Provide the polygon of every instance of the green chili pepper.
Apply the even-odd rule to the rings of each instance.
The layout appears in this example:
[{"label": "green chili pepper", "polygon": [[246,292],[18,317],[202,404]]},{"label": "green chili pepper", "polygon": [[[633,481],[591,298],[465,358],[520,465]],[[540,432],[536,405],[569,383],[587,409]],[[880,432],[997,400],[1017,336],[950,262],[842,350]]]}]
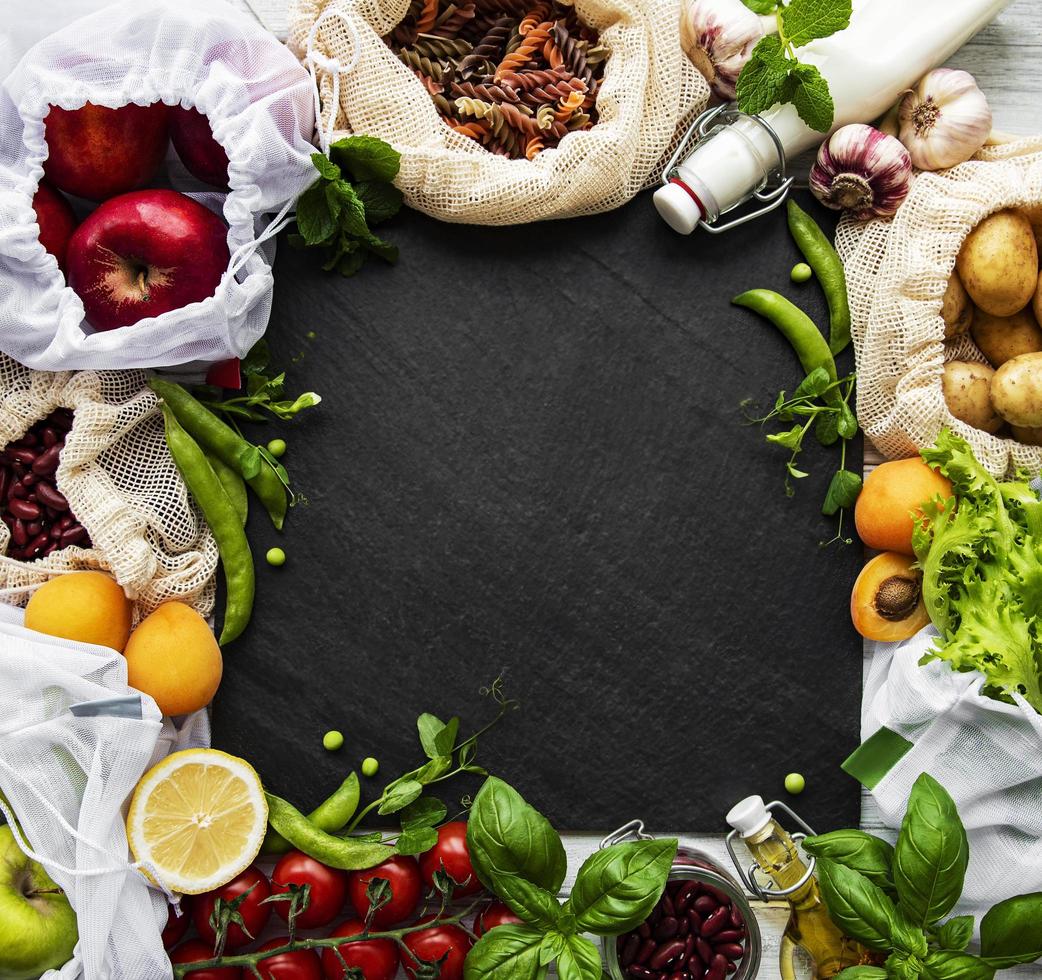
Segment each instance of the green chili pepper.
[{"label": "green chili pepper", "polygon": [[222,564],[226,587],[226,601],[224,621],[219,641],[223,646],[239,636],[249,621],[253,606],[255,586],[253,561],[248,541],[236,509],[201,448],[180,424],[169,406],[164,403],[163,410],[166,440],[173,459],[187,486],[200,508],[216,540]]},{"label": "green chili pepper", "polygon": [[241,525],[245,526],[248,516],[248,499],[245,482],[240,474],[215,455],[207,453],[207,458],[228,495],[240,518]]},{"label": "green chili pepper", "polygon": [[[838,376],[834,359],[824,338],[816,325],[807,314],[778,293],[764,289],[752,289],[732,299],[732,304],[750,309],[771,321],[787,339],[799,358],[806,375],[820,367],[826,370],[832,382],[837,381]],[[829,403],[837,405],[843,400],[838,388],[832,388],[823,396]]]},{"label": "green chili pepper", "polygon": [[830,313],[830,326],[829,347],[832,355],[837,355],[851,342],[851,320],[845,275],[842,263],[834,247],[818,224],[790,198],[788,202],[788,225],[793,238],[820,282],[827,301]]},{"label": "green chili pepper", "polygon": [[[351,819],[356,813],[360,798],[360,786],[357,774],[352,772],[336,791],[307,816],[308,821],[321,830],[332,835],[347,826]],[[287,839],[270,827],[262,848],[263,852],[271,854],[288,852],[292,847]]]},{"label": "green chili pepper", "polygon": [[368,869],[379,865],[397,853],[397,848],[385,844],[368,842],[349,837],[344,838],[333,836],[318,828],[302,813],[286,801],[269,793],[265,793],[269,808],[269,822],[293,847],[328,866],[347,871]]},{"label": "green chili pepper", "polygon": [[253,471],[245,466],[245,459],[257,455],[259,450],[213,414],[181,386],[158,378],[151,378],[149,387],[164,400],[181,424],[201,446],[238,472],[260,499],[277,529],[282,528],[288,505],[287,491],[277,474],[263,459],[259,459],[259,469]]}]

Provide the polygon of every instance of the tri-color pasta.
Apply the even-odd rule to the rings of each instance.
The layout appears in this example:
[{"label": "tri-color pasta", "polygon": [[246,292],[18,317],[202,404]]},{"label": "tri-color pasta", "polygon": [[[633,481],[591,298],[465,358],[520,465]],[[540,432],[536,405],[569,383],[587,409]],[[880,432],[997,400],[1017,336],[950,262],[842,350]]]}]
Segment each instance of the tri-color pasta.
[{"label": "tri-color pasta", "polygon": [[589,129],[597,122],[596,100],[608,52],[599,42],[598,33],[580,22],[572,6],[558,0],[413,0],[406,18],[384,40],[417,76],[431,95],[440,116],[450,128],[477,141],[489,151],[515,159],[534,159],[540,152],[556,146],[570,132]]}]

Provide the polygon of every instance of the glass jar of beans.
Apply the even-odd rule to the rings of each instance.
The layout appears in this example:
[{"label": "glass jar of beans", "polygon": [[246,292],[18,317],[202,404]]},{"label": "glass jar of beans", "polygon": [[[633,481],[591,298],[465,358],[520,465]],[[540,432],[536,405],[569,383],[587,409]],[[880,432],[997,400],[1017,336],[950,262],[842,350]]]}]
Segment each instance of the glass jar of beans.
[{"label": "glass jar of beans", "polygon": [[[751,980],[757,975],[761,954],[761,939],[758,923],[743,889],[709,854],[681,846],[675,858],[663,896],[647,920],[632,932],[603,940],[608,973],[615,980]],[[602,848],[629,838],[650,839],[641,821],[633,821],[603,840]]]}]

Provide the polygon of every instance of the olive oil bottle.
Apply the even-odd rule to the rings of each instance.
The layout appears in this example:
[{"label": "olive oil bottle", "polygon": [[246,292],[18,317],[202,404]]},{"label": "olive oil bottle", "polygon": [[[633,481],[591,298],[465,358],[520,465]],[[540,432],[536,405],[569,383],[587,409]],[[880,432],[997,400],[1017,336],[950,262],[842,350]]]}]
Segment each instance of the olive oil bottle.
[{"label": "olive oil bottle", "polygon": [[871,952],[855,941],[843,936],[830,918],[821,896],[817,880],[809,871],[792,836],[773,817],[759,796],[752,796],[736,805],[727,815],[727,821],[738,833],[760,871],[771,879],[774,888],[766,892],[770,897],[783,897],[791,906],[791,914],[782,939],[780,957],[780,972],[783,980],[829,980],[844,968],[873,961]]}]

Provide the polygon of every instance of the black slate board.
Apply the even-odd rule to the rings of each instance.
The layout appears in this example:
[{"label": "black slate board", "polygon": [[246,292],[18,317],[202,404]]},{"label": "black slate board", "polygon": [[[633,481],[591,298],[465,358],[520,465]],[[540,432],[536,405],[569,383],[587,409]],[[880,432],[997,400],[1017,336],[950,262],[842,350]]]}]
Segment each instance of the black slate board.
[{"label": "black slate board", "polygon": [[[812,472],[790,501],[783,492],[784,450],[765,444],[759,427],[742,425],[741,401],[751,396],[764,406],[802,377],[793,353],[771,327],[728,300],[751,285],[779,287],[825,322],[819,289],[788,282],[797,255],[780,213],[718,238],[700,232],[687,240],[666,229],[645,194],[618,212],[592,218],[505,229],[450,226],[407,212],[385,229],[403,253],[394,269],[374,261],[352,280],[324,275],[312,256],[282,248],[269,339],[296,390],[316,389],[325,401],[288,434],[290,470],[310,505],[295,510],[281,539],[255,507],[249,524],[258,559],[258,604],[249,632],[227,652],[227,674],[216,703],[214,745],[252,759],[271,790],[311,807],[368,754],[381,758],[381,781],[421,762],[412,724],[418,712],[459,713],[474,727],[490,714],[477,690],[500,674],[522,706],[481,743],[479,758],[514,784],[563,829],[606,831],[636,815],[661,828],[716,832],[729,805],[750,792],[780,796],[785,772],[798,769],[808,780],[799,808],[822,829],[857,824],[859,790],[837,767],[858,742],[862,655],[847,613],[848,592],[861,562],[860,546],[819,548],[835,529],[818,511],[835,457],[814,446],[804,457]],[[320,736],[329,728],[343,729],[348,745],[336,755],[323,752]],[[290,556],[284,569],[267,568],[263,550],[279,542]]]}]

